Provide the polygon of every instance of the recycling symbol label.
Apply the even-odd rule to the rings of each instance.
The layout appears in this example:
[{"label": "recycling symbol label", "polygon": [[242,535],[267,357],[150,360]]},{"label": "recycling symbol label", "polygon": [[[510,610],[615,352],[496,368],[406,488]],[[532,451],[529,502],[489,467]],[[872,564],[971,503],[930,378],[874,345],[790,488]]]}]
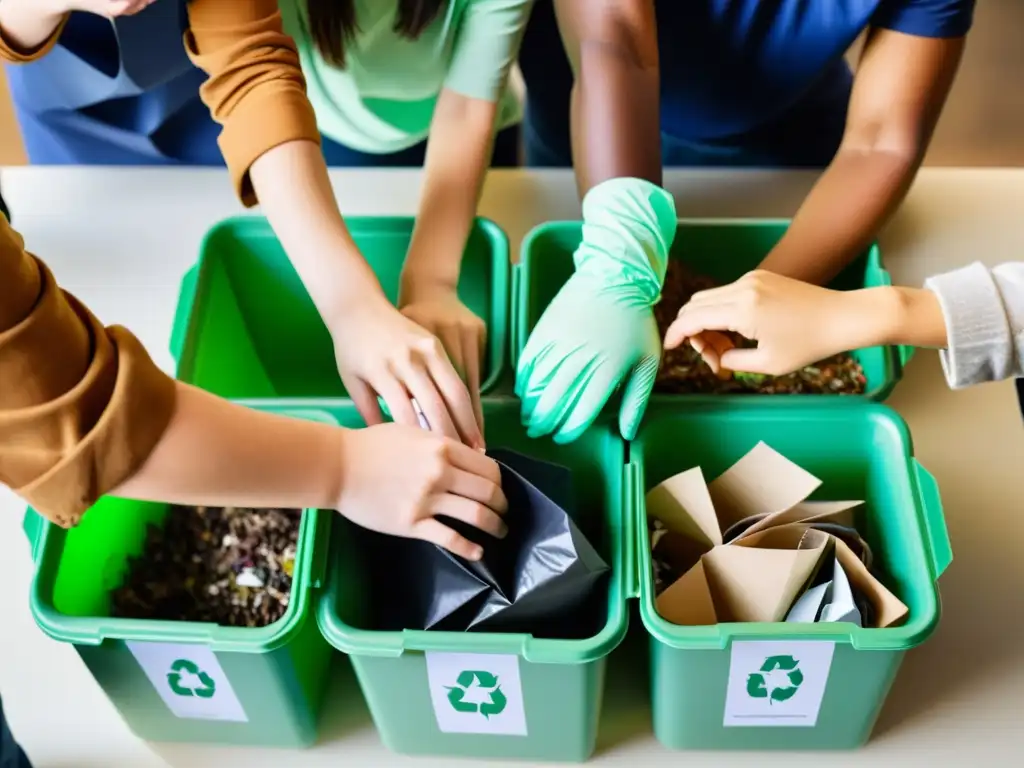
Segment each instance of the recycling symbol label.
[{"label": "recycling symbol label", "polygon": [[767,698],[769,703],[786,701],[792,698],[798,691],[804,680],[803,674],[799,668],[799,661],[791,656],[781,655],[768,657],[761,666],[759,671],[748,675],[746,691],[751,698]]},{"label": "recycling symbol label", "polygon": [[[465,670],[457,676],[456,685],[448,688],[448,701],[456,712],[478,712],[485,718],[502,713],[507,705],[507,699],[501,689],[496,676],[489,672]],[[483,700],[475,694],[484,693]]]},{"label": "recycling symbol label", "polygon": [[125,645],[169,711],[169,716],[187,719],[248,722],[247,716],[216,653],[210,647],[196,643],[164,643],[140,641],[126,641]]},{"label": "recycling symbol label", "polygon": [[182,696],[195,696],[208,699],[214,696],[216,689],[215,681],[209,675],[193,662],[185,658],[176,660],[171,664],[171,669],[167,674],[167,681],[170,688],[175,695]]},{"label": "recycling symbol label", "polygon": [[426,652],[424,656],[431,701],[439,730],[444,733],[465,733],[526,736],[527,730],[519,657],[515,655],[444,653]]},{"label": "recycling symbol label", "polygon": [[[737,641],[732,641],[723,725],[727,727],[815,727],[825,695],[836,645],[831,641]],[[832,696],[842,696],[838,691]]]}]

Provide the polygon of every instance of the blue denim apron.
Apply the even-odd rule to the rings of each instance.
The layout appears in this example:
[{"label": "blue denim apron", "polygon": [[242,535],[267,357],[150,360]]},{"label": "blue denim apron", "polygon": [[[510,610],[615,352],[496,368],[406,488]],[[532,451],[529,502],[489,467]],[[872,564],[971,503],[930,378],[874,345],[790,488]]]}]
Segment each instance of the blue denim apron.
[{"label": "blue denim apron", "polygon": [[138,15],[110,20],[90,14],[72,13],[57,45],[46,57],[32,63],[7,66],[10,89],[30,162],[42,164],[174,164],[223,165],[216,141],[219,129],[200,100],[197,90],[206,76],[188,61],[181,36],[187,25],[185,0],[160,0]]}]

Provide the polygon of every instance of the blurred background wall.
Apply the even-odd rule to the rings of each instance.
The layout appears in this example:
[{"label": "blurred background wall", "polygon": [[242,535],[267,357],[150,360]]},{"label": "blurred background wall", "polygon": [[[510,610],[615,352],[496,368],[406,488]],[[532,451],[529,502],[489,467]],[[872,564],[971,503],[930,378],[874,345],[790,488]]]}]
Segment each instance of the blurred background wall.
[{"label": "blurred background wall", "polygon": [[[927,159],[928,164],[952,166],[1024,166],[1024,0],[978,0],[975,26],[969,37],[965,58]],[[10,103],[3,74],[0,69],[0,165],[24,163],[25,158],[17,126]]]}]

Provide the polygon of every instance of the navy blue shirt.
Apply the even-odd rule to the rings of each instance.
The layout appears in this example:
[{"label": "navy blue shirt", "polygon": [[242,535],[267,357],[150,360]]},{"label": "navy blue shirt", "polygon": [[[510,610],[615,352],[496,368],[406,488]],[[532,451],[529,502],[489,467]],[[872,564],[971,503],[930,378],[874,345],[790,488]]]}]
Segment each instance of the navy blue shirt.
[{"label": "navy blue shirt", "polygon": [[[655,0],[661,67],[661,113],[663,161],[667,165],[797,166],[822,167],[830,161],[842,138],[853,77],[844,57],[850,46],[866,28],[884,28],[915,36],[946,38],[963,37],[971,27],[976,0]],[[527,86],[526,147],[530,165],[570,165],[569,100],[572,78],[556,26],[551,0],[538,0],[524,40],[519,60]]]},{"label": "navy blue shirt", "polygon": [[693,139],[707,139],[739,134],[774,119],[806,98],[824,104],[848,100],[850,74],[843,55],[867,27],[878,27],[917,36],[951,39],[965,35],[971,26],[975,0],[696,0],[657,2],[661,65],[663,122],[668,134]]}]

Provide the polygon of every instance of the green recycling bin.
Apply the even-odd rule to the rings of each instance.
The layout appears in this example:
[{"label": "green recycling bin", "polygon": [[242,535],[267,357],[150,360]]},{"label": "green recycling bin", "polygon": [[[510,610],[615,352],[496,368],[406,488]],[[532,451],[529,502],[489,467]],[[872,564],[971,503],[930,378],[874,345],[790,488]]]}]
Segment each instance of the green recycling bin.
[{"label": "green recycling bin", "polygon": [[[333,512],[308,509],[302,513],[290,601],[285,615],[275,623],[259,628],[227,627],[210,624],[115,618],[110,616],[110,594],[126,577],[128,559],[142,552],[149,524],[161,525],[169,510],[168,505],[107,497],[98,502],[75,529],[65,530],[46,521],[30,508],[24,522],[36,565],[30,593],[30,609],[38,625],[49,637],[72,645],[132,731],[142,739],[158,742],[185,742],[299,748],[316,741],[319,714],[333,651],[318,629],[314,613],[314,575],[327,549],[325,535]],[[274,408],[277,413],[334,423],[327,414],[314,410]]]},{"label": "green recycling bin", "polygon": [[[684,750],[835,750],[857,748],[867,741],[906,651],[924,642],[934,631],[941,616],[937,580],[953,559],[935,480],[914,460],[908,427],[897,414],[883,405],[852,401],[827,407],[819,400],[709,403],[696,410],[662,405],[653,408],[631,449],[629,481],[638,551],[640,615],[650,636],[653,725],[656,737],[668,748]],[[682,627],[666,621],[656,612],[645,508],[645,492],[674,474],[698,466],[710,482],[761,441],[824,481],[815,499],[865,499],[859,530],[870,545],[883,582],[910,608],[904,624],[886,629],[862,628],[850,623],[786,624],[739,623]],[[800,671],[796,685],[806,690],[785,704],[749,694],[750,675],[762,675],[765,661],[781,656],[797,663]]]},{"label": "green recycling bin", "polygon": [[[548,441],[528,439],[520,425],[518,400],[489,398],[484,405],[487,441],[490,448],[506,448],[573,469],[578,525],[611,567],[603,621],[591,636],[581,639],[545,639],[522,634],[426,631],[375,631],[367,626],[366,577],[360,570],[356,544],[346,535],[348,523],[337,517],[318,614],[321,630],[334,647],[349,655],[383,743],[397,753],[487,760],[584,761],[594,752],[604,685],[606,658],[626,635],[628,620],[626,600],[633,593],[631,532],[626,522],[623,500],[624,446],[609,422],[595,427],[573,444],[559,447]],[[476,688],[470,713],[452,705],[452,689]],[[500,686],[501,696],[494,698],[495,685]],[[349,419],[335,411],[342,424]]]},{"label": "green recycling bin", "polygon": [[[348,397],[338,373],[331,336],[270,226],[265,218],[245,216],[227,219],[214,226],[203,241],[198,262],[183,278],[172,334],[171,351],[178,365],[177,378],[221,396],[232,398]],[[499,380],[505,366],[510,274],[509,248],[506,234],[493,222],[480,218],[474,224],[464,252],[458,293],[469,309],[485,321],[488,334],[482,373],[482,393],[490,392]],[[390,301],[397,301],[400,275],[415,223],[413,217],[349,217],[345,221],[358,247],[376,275]]]},{"label": "green recycling bin", "polygon": [[[582,222],[549,222],[535,228],[523,239],[520,262],[514,268],[512,353],[514,367],[541,315],[574,271],[573,254],[581,240]],[[728,219],[688,220],[682,219],[669,258],[680,260],[695,271],[723,283],[732,282],[757,266],[784,234],[789,224],[787,220]],[[902,376],[903,367],[913,352],[913,348],[880,346],[856,350],[852,353],[862,367],[867,381],[864,397],[874,400],[885,400]],[[892,285],[890,276],[883,267],[879,247],[873,245],[836,278],[831,287],[844,290]],[[659,393],[652,397],[651,403],[689,398],[724,397],[720,395],[676,395]]]}]

